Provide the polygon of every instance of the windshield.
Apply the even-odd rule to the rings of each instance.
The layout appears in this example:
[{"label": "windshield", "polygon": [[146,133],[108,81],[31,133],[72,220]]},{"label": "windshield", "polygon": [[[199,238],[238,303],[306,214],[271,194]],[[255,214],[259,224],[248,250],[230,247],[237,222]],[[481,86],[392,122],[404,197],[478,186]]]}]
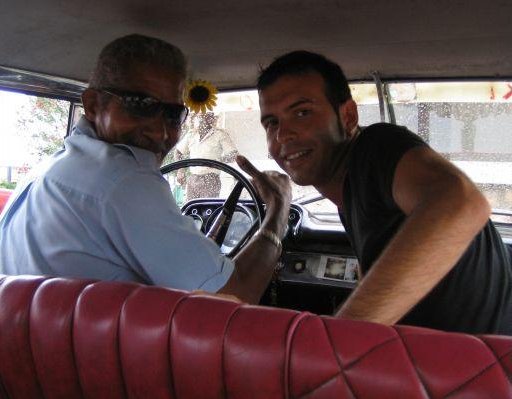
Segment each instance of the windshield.
[{"label": "windshield", "polygon": [[[245,91],[227,92],[217,94],[216,106],[209,112],[205,114],[191,112],[183,129],[181,139],[174,151],[166,161],[170,161],[186,158],[208,158],[226,162],[232,166],[237,167],[233,157],[237,154],[245,155],[259,170],[275,170],[282,171],[277,164],[269,155],[267,148],[265,131],[261,125],[257,90],[246,90]],[[379,111],[377,93],[373,84],[352,85],[353,96],[358,100],[362,123],[367,124],[378,121]],[[293,202],[304,204],[315,214],[337,214],[336,207],[327,200],[317,200],[321,196],[313,186],[300,186],[292,183],[293,197]],[[216,182],[212,179],[204,181],[201,193],[195,193],[187,189],[191,179],[186,180],[182,176],[171,177],[170,182],[179,186],[179,180],[183,183],[183,190],[177,189],[179,199],[183,201],[189,200],[200,196],[207,197],[222,195],[224,185],[229,190],[233,183],[222,184],[227,177],[221,174],[221,180],[220,189],[215,189]],[[192,169],[187,174],[196,180],[196,175],[215,174],[212,170],[197,167]]]},{"label": "windshield", "polygon": [[[469,176],[486,195],[494,210],[498,221],[512,222],[509,216],[512,212],[512,86],[505,82],[429,82],[425,83],[397,83],[385,85],[385,95],[389,102],[386,121],[392,120],[418,134],[432,147],[453,162]],[[192,114],[184,128],[181,141],[176,148],[182,153],[174,153],[173,158],[200,157],[212,158],[233,164],[233,154],[239,153],[245,155],[261,170],[281,170],[276,162],[270,158],[267,150],[265,134],[259,120],[258,96],[256,90],[218,93],[217,103],[212,112],[214,127],[219,133],[211,133],[212,128],[206,128],[201,116]],[[381,116],[376,85],[372,83],[351,84],[352,94],[358,106],[360,125],[364,126],[381,121]],[[293,184],[293,202],[302,204],[319,219],[326,222],[337,221],[337,208],[329,201],[321,198],[320,194],[311,186],[300,186]],[[216,134],[220,137],[215,140],[210,138]],[[192,137],[196,134],[207,138]]]}]

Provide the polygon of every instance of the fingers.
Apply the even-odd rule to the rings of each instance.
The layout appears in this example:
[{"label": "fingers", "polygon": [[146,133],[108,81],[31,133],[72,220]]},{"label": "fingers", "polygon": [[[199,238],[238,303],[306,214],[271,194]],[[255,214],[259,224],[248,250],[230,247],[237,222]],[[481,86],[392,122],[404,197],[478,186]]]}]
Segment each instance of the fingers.
[{"label": "fingers", "polygon": [[242,170],[254,178],[260,178],[265,175],[274,177],[281,176],[287,176],[277,171],[271,170],[261,171],[256,168],[247,158],[239,154],[236,158],[237,163]]},{"label": "fingers", "polygon": [[273,200],[276,196],[281,197],[286,201],[289,196],[291,199],[291,188],[290,181],[288,176],[277,171],[260,171],[246,158],[244,156],[238,155],[236,159],[237,163],[242,170],[252,177],[252,182],[259,194],[266,203]]},{"label": "fingers", "polygon": [[237,155],[236,160],[237,163],[240,168],[245,172],[251,176],[251,177],[256,178],[260,177],[262,173],[245,157],[241,155]]}]

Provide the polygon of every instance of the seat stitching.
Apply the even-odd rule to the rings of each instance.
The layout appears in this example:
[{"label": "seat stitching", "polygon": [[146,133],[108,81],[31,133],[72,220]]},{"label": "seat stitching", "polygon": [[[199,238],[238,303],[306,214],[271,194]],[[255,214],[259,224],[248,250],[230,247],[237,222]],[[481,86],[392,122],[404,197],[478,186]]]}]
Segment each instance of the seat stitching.
[{"label": "seat stitching", "polygon": [[500,356],[497,356],[497,354],[487,342],[487,341],[481,338],[480,337],[481,340],[488,348],[494,355],[496,359],[498,359],[502,370],[506,376],[508,380],[512,383],[512,376],[505,372],[505,368],[503,364],[502,365],[502,360],[506,357],[511,355],[512,353],[512,349],[509,351]]},{"label": "seat stitching", "polygon": [[222,337],[221,356],[221,360],[222,382],[222,387],[223,391],[222,393],[224,398],[228,398],[228,394],[226,378],[225,353],[226,341],[227,332],[232,321],[235,315],[243,307],[240,303],[239,305],[235,307],[230,315],[225,325]]},{"label": "seat stitching", "polygon": [[458,391],[459,391],[465,386],[466,386],[473,381],[479,377],[484,374],[497,364],[498,362],[496,359],[495,361],[486,367],[470,378],[466,380],[446,394],[444,398],[447,398]]},{"label": "seat stitching", "polygon": [[377,345],[374,346],[368,350],[368,351],[361,355],[356,359],[355,359],[351,362],[347,363],[346,367],[345,365],[345,370],[347,370],[353,367],[354,366],[370,354],[392,342],[396,341],[399,339],[397,337],[393,337],[391,338],[386,340]]},{"label": "seat stitching", "polygon": [[117,322],[116,341],[117,353],[119,364],[122,381],[123,390],[126,398],[129,392],[128,388],[126,384],[127,378],[125,377],[125,373],[121,356],[120,328],[121,328],[120,321],[121,323],[121,317],[124,311],[126,304],[127,300],[134,295],[144,287],[139,285],[131,290],[129,294],[125,297],[122,303],[118,316]]},{"label": "seat stitching", "polygon": [[45,397],[36,365],[35,361],[35,357],[33,352],[32,339],[31,316],[32,312],[32,308],[35,295],[39,289],[39,288],[44,281],[48,281],[48,279],[41,279],[38,284],[34,289],[31,296],[30,301],[28,308],[27,320],[28,322],[27,329],[28,327],[28,345],[30,349],[30,354],[32,359],[32,363],[36,376],[36,380],[39,390],[41,397]]},{"label": "seat stitching", "polygon": [[168,364],[170,372],[170,389],[173,398],[177,398],[176,392],[174,375],[173,370],[172,359],[173,355],[171,345],[171,341],[172,325],[175,314],[179,306],[181,306],[183,302],[192,295],[188,293],[179,298],[169,316],[168,323],[169,328],[168,329],[168,333],[166,347],[167,352]]},{"label": "seat stitching", "polygon": [[[390,342],[395,341],[399,338],[393,337],[372,348],[357,359],[352,362],[347,364],[343,369],[346,371],[348,370],[369,354],[375,350],[378,349],[386,344]],[[321,383],[317,386],[313,388],[301,397],[303,397],[310,394],[321,387],[321,386],[325,385],[335,378],[340,374],[344,374],[343,371],[338,371],[334,376],[330,377],[325,381]],[[345,380],[349,379],[345,376]],[[351,392],[354,396],[355,397],[354,393],[352,392]],[[347,384],[349,384],[348,380]]]},{"label": "seat stitching", "polygon": [[[330,377],[329,377],[324,381],[320,383],[319,384],[300,396],[299,398],[304,398],[310,395],[316,391],[329,383],[333,380],[337,378],[341,375],[343,375],[343,371],[339,371],[334,375]],[[353,396],[353,398],[357,398],[353,393],[351,390],[351,392]]]},{"label": "seat stitching", "polygon": [[421,386],[423,389],[428,398],[432,398],[431,394],[427,388],[425,381],[423,381],[423,379],[420,375],[418,370],[416,366],[417,366],[407,346],[404,341],[403,336],[401,335],[399,330],[393,327],[394,332],[395,332],[400,339],[400,341],[406,353],[411,366],[419,381]]},{"label": "seat stitching", "polygon": [[344,368],[341,360],[338,355],[337,351],[335,350],[333,340],[327,328],[325,323],[325,319],[321,318],[320,319],[321,321],[328,339],[328,341],[331,347],[331,349],[335,356],[336,361],[337,361],[340,372],[343,377],[344,380],[348,387],[350,392],[354,398],[358,398],[357,397],[351,384],[347,377],[344,373]]},{"label": "seat stitching", "polygon": [[495,359],[491,364],[481,370],[476,374],[472,377],[463,382],[458,386],[453,389],[453,390],[446,394],[446,398],[460,390],[467,385],[479,377],[484,374],[496,365],[500,365],[499,369],[510,382],[510,377],[507,376],[504,371],[501,364],[501,359],[506,356],[512,353],[512,350],[502,356],[498,357],[492,348],[483,340],[479,339],[493,355]]},{"label": "seat stitching", "polygon": [[303,321],[303,320],[312,316],[311,313],[303,312],[296,315],[292,320],[288,329],[286,337],[285,348],[285,355],[284,378],[284,385],[285,399],[290,398],[290,372],[291,368],[290,364],[292,343],[299,326]]},{"label": "seat stitching", "polygon": [[77,375],[78,386],[80,390],[82,398],[85,397],[85,394],[80,377],[80,373],[78,369],[77,361],[76,356],[76,349],[74,337],[74,327],[77,304],[82,294],[85,289],[93,284],[92,282],[82,287],[81,290],[75,298],[75,302],[72,308],[71,317],[71,324],[70,328],[71,340],[70,338],[71,346],[71,351],[72,361],[76,371]]}]

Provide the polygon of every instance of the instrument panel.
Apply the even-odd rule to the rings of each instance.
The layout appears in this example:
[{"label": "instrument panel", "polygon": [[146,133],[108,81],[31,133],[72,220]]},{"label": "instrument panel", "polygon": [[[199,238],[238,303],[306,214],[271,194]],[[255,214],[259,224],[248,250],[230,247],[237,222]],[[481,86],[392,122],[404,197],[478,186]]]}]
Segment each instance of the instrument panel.
[{"label": "instrument panel", "polygon": [[[290,209],[287,234],[283,240],[283,252],[278,267],[277,279],[282,283],[326,287],[335,287],[352,290],[361,276],[358,263],[350,248],[343,230],[334,230],[323,225],[315,226],[314,221],[310,220],[307,210],[299,205],[292,204]],[[255,208],[251,201],[239,201],[234,212],[231,223],[221,248],[221,253],[228,254],[245,236],[257,219]],[[197,227],[203,234],[207,234],[213,222],[221,211],[223,203],[222,199],[197,199],[189,202],[182,207],[182,213],[192,218]]]}]

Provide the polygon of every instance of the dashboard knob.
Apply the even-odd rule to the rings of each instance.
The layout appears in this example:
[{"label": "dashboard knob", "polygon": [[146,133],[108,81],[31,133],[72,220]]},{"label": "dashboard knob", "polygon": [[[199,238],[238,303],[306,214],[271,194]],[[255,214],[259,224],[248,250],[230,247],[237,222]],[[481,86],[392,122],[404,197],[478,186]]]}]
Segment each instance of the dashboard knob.
[{"label": "dashboard knob", "polygon": [[296,261],[294,264],[294,270],[296,273],[300,273],[304,271],[306,268],[306,266],[305,261],[301,260],[302,261]]}]

